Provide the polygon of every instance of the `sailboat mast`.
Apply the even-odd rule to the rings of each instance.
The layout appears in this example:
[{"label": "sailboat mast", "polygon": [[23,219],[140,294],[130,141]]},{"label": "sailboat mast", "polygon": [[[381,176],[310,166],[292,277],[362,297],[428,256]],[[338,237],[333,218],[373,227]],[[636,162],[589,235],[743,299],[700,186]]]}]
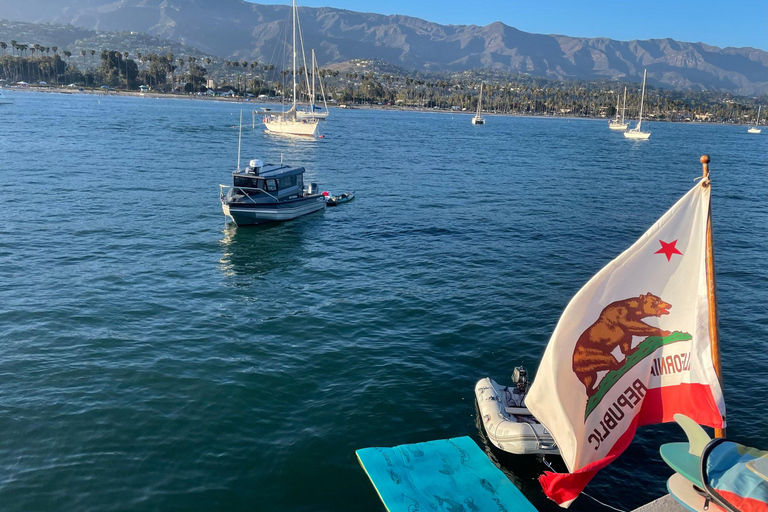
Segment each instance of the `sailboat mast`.
[{"label": "sailboat mast", "polygon": [[761,104],[759,107],[758,114],[757,118],[756,123],[755,125],[757,126],[759,125],[759,121],[761,109]]},{"label": "sailboat mast", "polygon": [[637,128],[639,132],[641,124],[642,122],[643,107],[644,99],[644,95],[646,79],[647,70],[648,69],[644,70],[644,75],[642,88],[641,99],[639,115],[638,127]]},{"label": "sailboat mast", "polygon": [[[712,360],[722,390],[722,374],[719,341],[719,336],[715,278],[711,210],[711,197],[707,223],[706,250],[705,261],[706,259],[707,284],[707,288],[709,312],[709,332]],[[703,167],[703,177],[704,181],[703,186],[711,186],[709,180],[709,167],[710,157],[707,155],[702,155],[700,161]],[[715,437],[720,438],[725,437],[725,428],[715,428]]]},{"label": "sailboat mast", "polygon": [[241,152],[241,148],[242,126],[242,111],[241,109],[240,114],[239,130],[238,145],[237,170],[239,172],[240,170]]},{"label": "sailboat mast", "polygon": [[312,98],[310,104],[312,113],[314,113],[314,102],[316,97],[315,92],[315,52],[313,47],[312,52],[312,59],[311,63],[312,67],[312,86],[311,90]]},{"label": "sailboat mast", "polygon": [[478,118],[481,114],[482,96],[483,86],[483,82],[481,82],[478,104],[477,116]]},{"label": "sailboat mast", "polygon": [[293,7],[292,11],[293,19],[293,38],[292,40],[293,58],[293,106],[295,110],[296,104],[296,85],[297,87],[296,78],[296,2],[297,1],[293,0]]},{"label": "sailboat mast", "polygon": [[626,102],[627,92],[627,88],[625,85],[624,98],[622,112],[622,119],[621,121],[623,125],[625,122]]}]

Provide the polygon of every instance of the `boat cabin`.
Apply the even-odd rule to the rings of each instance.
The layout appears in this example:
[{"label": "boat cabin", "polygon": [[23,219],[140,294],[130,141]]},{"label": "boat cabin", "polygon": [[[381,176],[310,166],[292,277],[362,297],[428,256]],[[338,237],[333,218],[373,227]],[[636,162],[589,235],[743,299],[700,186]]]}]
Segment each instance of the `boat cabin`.
[{"label": "boat cabin", "polygon": [[235,194],[239,195],[248,196],[255,200],[261,195],[265,199],[269,198],[281,200],[304,196],[303,174],[306,170],[302,167],[293,167],[281,164],[265,164],[260,160],[251,160],[245,170],[233,172],[233,185]]}]

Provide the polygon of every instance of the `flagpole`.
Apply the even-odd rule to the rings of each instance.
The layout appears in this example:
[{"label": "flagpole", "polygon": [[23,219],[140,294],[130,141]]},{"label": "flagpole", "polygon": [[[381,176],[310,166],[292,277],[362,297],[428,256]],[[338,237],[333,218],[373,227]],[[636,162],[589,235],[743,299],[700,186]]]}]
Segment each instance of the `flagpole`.
[{"label": "flagpole", "polygon": [[[712,227],[711,216],[711,197],[707,222],[706,255],[707,287],[708,292],[709,312],[709,321],[710,341],[712,358],[716,373],[722,389],[722,376],[720,352],[716,292]],[[710,186],[709,179],[709,167],[710,157],[707,155],[702,155],[700,161],[703,167],[703,186]],[[715,437],[720,438],[725,437],[725,428],[715,428]]]}]

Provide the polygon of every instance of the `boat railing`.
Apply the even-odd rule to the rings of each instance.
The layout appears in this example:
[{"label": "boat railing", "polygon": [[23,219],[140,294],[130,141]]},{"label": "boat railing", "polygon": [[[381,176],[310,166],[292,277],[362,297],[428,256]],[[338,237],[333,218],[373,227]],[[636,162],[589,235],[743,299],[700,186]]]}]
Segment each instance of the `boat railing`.
[{"label": "boat railing", "polygon": [[239,190],[246,196],[253,201],[253,197],[245,191],[247,190],[256,191],[264,193],[273,199],[277,202],[280,200],[275,196],[262,188],[231,186],[220,184],[220,199],[223,203],[224,198],[226,195],[225,188],[227,192],[231,189],[232,190]]}]

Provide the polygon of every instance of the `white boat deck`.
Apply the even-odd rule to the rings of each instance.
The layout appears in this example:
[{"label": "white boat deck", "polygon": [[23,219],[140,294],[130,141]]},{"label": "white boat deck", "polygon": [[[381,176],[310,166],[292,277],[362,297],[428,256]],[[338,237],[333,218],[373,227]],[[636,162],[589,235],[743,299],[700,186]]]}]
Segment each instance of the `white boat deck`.
[{"label": "white boat deck", "polygon": [[668,494],[632,511],[633,512],[687,512],[687,510],[674,499],[671,495]]}]

